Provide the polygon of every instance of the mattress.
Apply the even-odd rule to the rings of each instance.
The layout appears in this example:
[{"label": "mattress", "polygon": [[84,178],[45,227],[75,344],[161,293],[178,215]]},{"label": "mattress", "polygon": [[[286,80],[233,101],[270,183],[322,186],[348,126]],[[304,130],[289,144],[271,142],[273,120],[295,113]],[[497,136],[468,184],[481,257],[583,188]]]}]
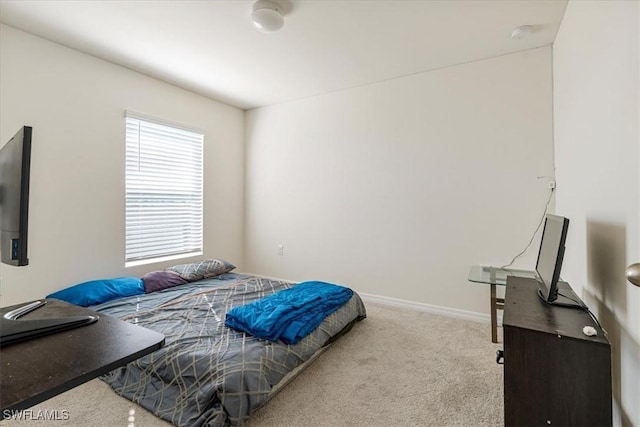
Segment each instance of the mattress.
[{"label": "mattress", "polygon": [[357,292],[339,309],[324,319],[320,326],[296,344],[291,345],[263,340],[224,326],[225,314],[233,307],[250,303],[281,290],[293,287],[296,283],[243,274],[228,273],[157,292],[118,299],[91,308],[95,310],[164,334],[167,340],[164,347],[102,377],[117,393],[151,411],[157,416],[178,426],[214,426],[243,425],[252,413],[270,398],[283,378],[307,362],[326,345],[349,330],[354,323],[366,317],[366,310]]}]

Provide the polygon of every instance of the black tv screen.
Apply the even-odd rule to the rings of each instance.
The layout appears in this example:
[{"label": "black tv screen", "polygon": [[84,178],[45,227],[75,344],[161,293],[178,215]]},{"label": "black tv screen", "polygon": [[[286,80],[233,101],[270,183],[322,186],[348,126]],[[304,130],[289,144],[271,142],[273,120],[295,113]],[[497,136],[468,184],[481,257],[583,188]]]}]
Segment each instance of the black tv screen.
[{"label": "black tv screen", "polygon": [[32,128],[28,126],[24,126],[4,145],[0,149],[0,222],[1,226],[0,241],[0,254],[2,263],[17,266],[23,266],[28,265],[27,243],[28,227],[29,193]]},{"label": "black tv screen", "polygon": [[564,254],[565,244],[569,223],[569,219],[559,216],[547,214],[545,220],[536,267],[536,272],[540,290],[541,297],[546,301],[551,303],[558,299],[558,283],[560,276]]}]

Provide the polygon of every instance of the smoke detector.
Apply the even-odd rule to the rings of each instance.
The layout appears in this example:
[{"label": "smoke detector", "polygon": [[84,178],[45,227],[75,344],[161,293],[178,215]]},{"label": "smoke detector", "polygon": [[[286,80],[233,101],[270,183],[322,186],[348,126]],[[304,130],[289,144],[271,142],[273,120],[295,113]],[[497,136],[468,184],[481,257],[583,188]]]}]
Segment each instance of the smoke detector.
[{"label": "smoke detector", "polygon": [[254,25],[257,29],[263,32],[270,33],[278,30],[284,25],[284,19],[281,6],[273,1],[267,0],[260,0],[253,4],[251,18]]},{"label": "smoke detector", "polygon": [[524,38],[530,35],[533,31],[533,26],[529,25],[525,25],[517,27],[511,31],[511,38],[519,40]]}]

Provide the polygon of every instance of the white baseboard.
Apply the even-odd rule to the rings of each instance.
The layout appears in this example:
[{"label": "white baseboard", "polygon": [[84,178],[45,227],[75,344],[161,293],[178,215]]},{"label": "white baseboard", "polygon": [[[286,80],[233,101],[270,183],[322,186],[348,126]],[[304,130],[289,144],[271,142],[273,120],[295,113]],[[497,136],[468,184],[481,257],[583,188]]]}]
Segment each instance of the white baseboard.
[{"label": "white baseboard", "polygon": [[[428,304],[389,297],[358,292],[363,301],[402,308],[425,312],[433,314],[457,318],[490,324],[490,316],[486,314],[458,309],[447,307]],[[498,315],[498,324],[501,325],[501,312]]]}]

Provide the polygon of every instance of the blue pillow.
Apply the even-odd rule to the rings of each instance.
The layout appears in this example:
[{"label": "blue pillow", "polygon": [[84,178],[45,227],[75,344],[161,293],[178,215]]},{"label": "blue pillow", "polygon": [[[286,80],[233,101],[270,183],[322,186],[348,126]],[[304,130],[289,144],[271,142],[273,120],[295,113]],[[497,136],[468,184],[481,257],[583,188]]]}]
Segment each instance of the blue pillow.
[{"label": "blue pillow", "polygon": [[118,298],[136,295],[145,293],[143,281],[139,278],[133,277],[122,277],[118,278],[88,281],[59,291],[48,295],[47,298],[54,298],[74,304],[85,307],[102,303]]}]

